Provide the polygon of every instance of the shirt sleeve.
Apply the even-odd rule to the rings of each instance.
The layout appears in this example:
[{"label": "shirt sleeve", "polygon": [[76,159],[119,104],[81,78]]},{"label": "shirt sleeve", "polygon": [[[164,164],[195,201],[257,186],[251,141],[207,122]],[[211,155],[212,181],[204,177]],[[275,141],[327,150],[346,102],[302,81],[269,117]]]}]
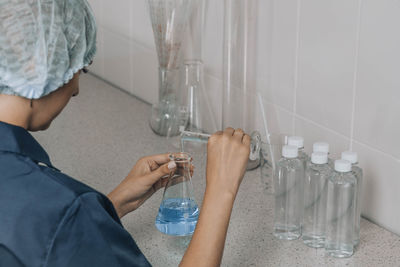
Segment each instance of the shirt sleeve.
[{"label": "shirt sleeve", "polygon": [[62,267],[72,266],[76,267],[85,266],[109,267],[141,266],[151,266],[148,262],[137,246],[135,242],[128,232],[122,226],[110,201],[100,194],[95,192],[89,192],[78,197],[67,210],[59,225],[55,236],[49,245],[49,249],[44,266],[53,266]]}]

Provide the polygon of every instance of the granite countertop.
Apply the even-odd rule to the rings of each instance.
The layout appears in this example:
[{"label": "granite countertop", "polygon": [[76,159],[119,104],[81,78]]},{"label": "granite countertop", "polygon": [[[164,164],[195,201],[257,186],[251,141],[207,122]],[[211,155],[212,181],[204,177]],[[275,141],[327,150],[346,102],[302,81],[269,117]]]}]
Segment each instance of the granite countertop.
[{"label": "granite countertop", "polygon": [[[127,174],[141,156],[159,153],[177,151],[173,144],[176,140],[168,140],[153,133],[148,124],[148,118],[150,114],[150,106],[134,97],[107,84],[94,76],[88,75],[81,77],[80,95],[73,98],[65,110],[53,123],[48,131],[33,134],[47,150],[54,165],[66,173],[106,194],[112,190]],[[274,238],[272,234],[273,196],[265,193],[261,182],[259,169],[246,173],[238,194],[232,214],[226,242],[222,266],[400,266],[400,237],[364,219],[361,223],[361,242],[352,257],[347,259],[336,259],[325,256],[324,249],[313,249],[306,246],[300,240],[292,241],[281,241]],[[124,217],[122,221],[126,229],[130,232],[149,261],[155,266],[177,266],[189,241],[188,238],[171,237],[160,233],[155,229],[154,222],[162,197],[161,189],[141,207],[136,211]],[[195,198],[200,206],[205,186],[205,146],[188,148],[193,155],[196,168],[193,180]]]}]

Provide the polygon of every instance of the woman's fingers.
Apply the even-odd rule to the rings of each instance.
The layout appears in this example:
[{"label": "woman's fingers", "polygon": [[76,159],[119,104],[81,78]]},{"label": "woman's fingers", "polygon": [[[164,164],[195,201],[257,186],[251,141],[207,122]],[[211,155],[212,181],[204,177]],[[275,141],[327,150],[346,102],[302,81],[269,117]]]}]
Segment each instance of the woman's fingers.
[{"label": "woman's fingers", "polygon": [[169,156],[171,154],[166,153],[164,154],[153,155],[145,157],[145,159],[150,160],[152,160],[159,165],[165,164],[166,163],[170,161]]},{"label": "woman's fingers", "polygon": [[246,145],[250,145],[251,141],[251,137],[249,135],[245,134],[244,135],[242,141],[242,143]]},{"label": "woman's fingers", "polygon": [[161,166],[155,170],[149,173],[143,177],[148,183],[153,184],[155,183],[164,176],[176,170],[176,163],[173,161],[168,162],[170,163],[166,163]]},{"label": "woman's fingers", "polygon": [[239,128],[235,130],[233,134],[234,138],[241,142],[242,142],[243,137],[244,133],[242,129]]},{"label": "woman's fingers", "polygon": [[235,131],[233,128],[229,127],[224,130],[224,134],[231,136],[233,136],[233,135]]}]

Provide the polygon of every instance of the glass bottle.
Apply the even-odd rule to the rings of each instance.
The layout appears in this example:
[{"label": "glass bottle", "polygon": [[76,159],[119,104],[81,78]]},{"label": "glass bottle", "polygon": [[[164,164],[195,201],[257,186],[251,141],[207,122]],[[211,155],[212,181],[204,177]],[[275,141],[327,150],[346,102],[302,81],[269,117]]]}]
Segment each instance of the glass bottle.
[{"label": "glass bottle", "polygon": [[176,168],[174,172],[170,173],[167,184],[164,191],[163,198],[155,223],[156,228],[161,232],[169,235],[180,236],[187,236],[193,234],[195,228],[197,223],[199,212],[198,206],[193,195],[193,188],[191,180],[191,158],[189,154],[181,152],[182,153],[175,153],[170,155],[170,160],[176,162]]},{"label": "glass bottle", "polygon": [[301,217],[303,206],[303,184],[304,172],[303,163],[298,158],[298,147],[286,145],[282,149],[282,157],[277,164],[277,174],[274,181],[275,193],[274,227],[273,232],[274,236],[279,239],[290,240],[298,239],[301,235]]},{"label": "glass bottle", "polygon": [[354,246],[353,242],[354,236],[355,212],[355,197],[357,181],[354,175],[351,171],[351,163],[346,160],[335,160],[335,170],[328,180],[327,206],[326,221],[326,234],[325,249],[328,255],[340,258],[349,257],[353,254]]},{"label": "glass bottle", "polygon": [[342,159],[347,160],[351,163],[352,163],[352,171],[354,174],[357,180],[356,199],[356,208],[355,221],[354,242],[355,247],[359,244],[360,240],[360,227],[361,211],[362,207],[361,203],[362,195],[363,171],[362,170],[358,165],[358,155],[356,152],[346,151],[341,153],[341,157]]},{"label": "glass bottle", "polygon": [[325,241],[326,208],[327,200],[327,182],[332,171],[328,164],[328,157],[326,153],[318,152],[314,152],[311,156],[311,161],[305,172],[304,191],[304,212],[302,234],[303,243],[308,246],[316,248],[324,247]]}]

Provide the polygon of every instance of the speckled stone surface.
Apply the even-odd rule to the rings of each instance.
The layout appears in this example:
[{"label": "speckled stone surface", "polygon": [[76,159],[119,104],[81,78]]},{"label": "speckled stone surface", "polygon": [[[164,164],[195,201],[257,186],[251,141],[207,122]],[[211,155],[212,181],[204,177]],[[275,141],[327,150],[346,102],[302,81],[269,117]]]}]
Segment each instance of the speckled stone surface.
[{"label": "speckled stone surface", "polygon": [[[72,99],[64,111],[53,123],[48,131],[33,134],[47,150],[54,165],[64,172],[106,194],[114,188],[127,174],[141,156],[178,150],[173,146],[174,140],[167,140],[154,134],[148,125],[148,118],[150,114],[150,106],[90,75],[82,75],[79,96]],[[324,249],[313,249],[303,245],[301,241],[278,241],[272,235],[273,197],[265,193],[261,183],[259,170],[247,172],[236,200],[228,232],[222,266],[400,266],[400,237],[366,220],[362,220],[361,229],[361,242],[354,255],[348,259],[335,259],[325,256]],[[139,209],[123,218],[123,224],[132,235],[145,255],[154,266],[177,266],[190,239],[186,238],[169,237],[158,232],[154,226],[154,222],[162,197],[162,191],[159,191]],[[191,147],[187,149],[193,154],[196,169],[193,181],[196,199],[200,206],[205,186],[205,147]]]}]

